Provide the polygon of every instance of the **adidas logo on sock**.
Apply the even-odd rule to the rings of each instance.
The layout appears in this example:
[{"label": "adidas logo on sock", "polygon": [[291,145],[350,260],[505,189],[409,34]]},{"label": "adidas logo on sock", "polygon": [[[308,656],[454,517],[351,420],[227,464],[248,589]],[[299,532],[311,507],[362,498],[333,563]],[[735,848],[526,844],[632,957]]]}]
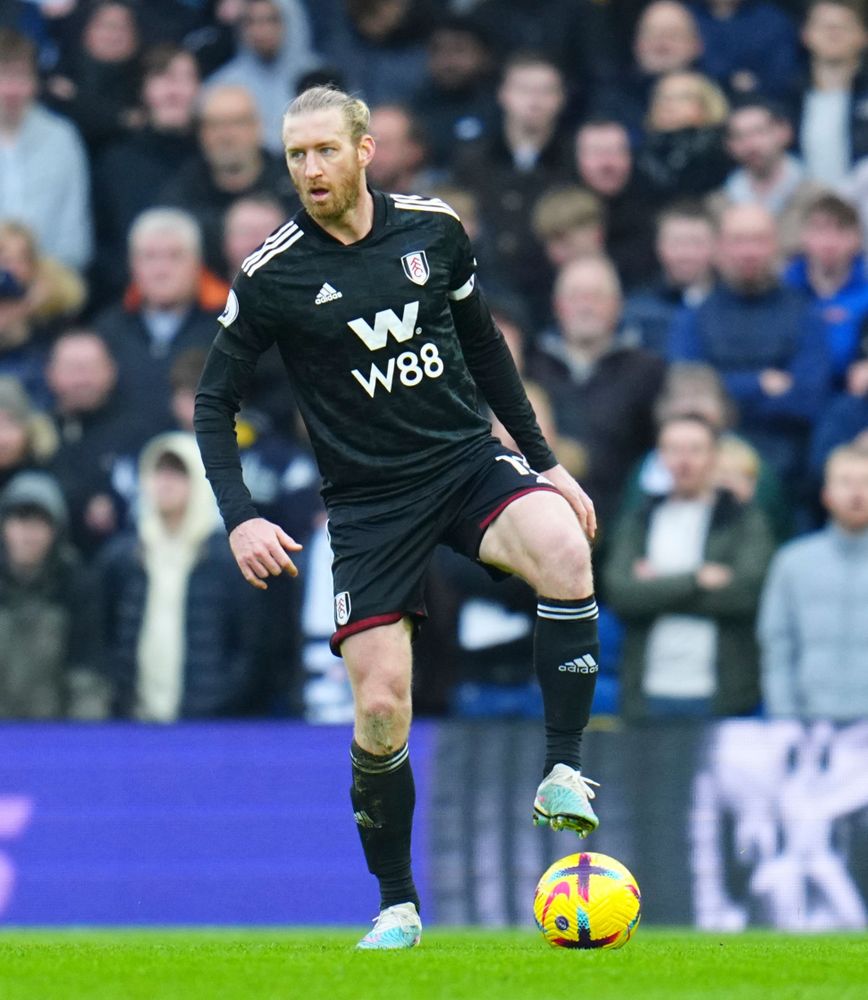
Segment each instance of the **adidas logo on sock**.
[{"label": "adidas logo on sock", "polygon": [[315,304],[318,305],[342,298],[342,293],[328,283],[324,283],[317,295],[315,299]]},{"label": "adidas logo on sock", "polygon": [[364,828],[375,829],[379,828],[366,811],[362,810],[354,812],[354,818],[357,825]]},{"label": "adidas logo on sock", "polygon": [[598,672],[598,665],[592,654],[584,654],[583,656],[574,660],[561,664],[558,668],[559,672],[565,672],[589,674]]}]

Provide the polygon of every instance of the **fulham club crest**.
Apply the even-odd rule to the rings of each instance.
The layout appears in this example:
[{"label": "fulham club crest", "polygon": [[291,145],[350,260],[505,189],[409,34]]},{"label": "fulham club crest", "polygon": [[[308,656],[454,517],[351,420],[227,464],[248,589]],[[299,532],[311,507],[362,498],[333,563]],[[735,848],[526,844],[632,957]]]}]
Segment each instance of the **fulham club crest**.
[{"label": "fulham club crest", "polygon": [[349,592],[341,592],[335,596],[335,619],[338,626],[343,626],[347,624],[349,620],[351,612],[351,601]]},{"label": "fulham club crest", "polygon": [[430,269],[425,251],[419,250],[402,256],[401,261],[405,275],[415,284],[422,286],[426,284],[430,276]]}]

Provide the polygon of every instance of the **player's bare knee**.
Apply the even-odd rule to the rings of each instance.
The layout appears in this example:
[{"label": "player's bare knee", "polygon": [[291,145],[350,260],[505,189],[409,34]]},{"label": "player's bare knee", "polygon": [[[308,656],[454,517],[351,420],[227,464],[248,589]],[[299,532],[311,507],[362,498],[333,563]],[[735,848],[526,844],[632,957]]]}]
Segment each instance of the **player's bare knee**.
[{"label": "player's bare knee", "polygon": [[536,579],[532,581],[538,593],[554,598],[567,598],[588,596],[593,590],[590,547],[583,533],[578,529],[560,538],[557,542],[539,562],[536,571]]},{"label": "player's bare knee", "polygon": [[360,744],[370,752],[381,755],[387,755],[400,748],[406,740],[410,713],[408,704],[403,700],[388,692],[381,691],[356,706],[356,727],[360,737]]}]

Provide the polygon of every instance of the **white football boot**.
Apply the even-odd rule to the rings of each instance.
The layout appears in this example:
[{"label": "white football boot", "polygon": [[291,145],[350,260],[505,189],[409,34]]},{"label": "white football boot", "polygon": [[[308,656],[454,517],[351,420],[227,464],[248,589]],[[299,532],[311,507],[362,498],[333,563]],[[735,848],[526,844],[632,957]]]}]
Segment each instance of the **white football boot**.
[{"label": "white football boot", "polygon": [[590,802],[595,796],[594,787],[599,787],[598,783],[582,776],[581,772],[558,762],[539,785],[534,802],[533,820],[535,825],[548,826],[553,830],[570,829],[583,838],[598,827],[599,821]]},{"label": "white football boot", "polygon": [[422,931],[421,921],[415,905],[411,902],[394,905],[382,910],[374,921],[374,926],[355,947],[360,950],[390,950],[411,948],[419,944]]}]

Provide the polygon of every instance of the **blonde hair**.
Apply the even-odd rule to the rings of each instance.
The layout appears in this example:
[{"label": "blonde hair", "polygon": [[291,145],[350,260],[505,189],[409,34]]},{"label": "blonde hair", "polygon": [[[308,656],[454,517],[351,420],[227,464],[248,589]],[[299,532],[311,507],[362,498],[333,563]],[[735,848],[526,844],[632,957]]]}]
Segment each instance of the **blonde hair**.
[{"label": "blonde hair", "polygon": [[290,117],[326,110],[336,109],[341,112],[348,132],[352,141],[356,144],[370,130],[370,110],[367,104],[359,98],[355,98],[333,85],[321,85],[308,88],[298,95],[289,105],[283,117],[283,133]]},{"label": "blonde hair", "polygon": [[594,226],[601,226],[605,220],[601,202],[594,194],[580,187],[567,187],[549,191],[540,198],[534,207],[532,215],[532,228],[536,236],[543,241],[562,235],[570,230]]},{"label": "blonde hair", "polygon": [[707,76],[699,72],[678,70],[666,74],[657,81],[652,93],[649,110],[646,120],[646,126],[655,129],[655,106],[659,93],[668,81],[677,77],[690,81],[695,85],[698,99],[702,107],[704,127],[721,125],[726,119],[729,113],[729,104],[723,90]]}]

